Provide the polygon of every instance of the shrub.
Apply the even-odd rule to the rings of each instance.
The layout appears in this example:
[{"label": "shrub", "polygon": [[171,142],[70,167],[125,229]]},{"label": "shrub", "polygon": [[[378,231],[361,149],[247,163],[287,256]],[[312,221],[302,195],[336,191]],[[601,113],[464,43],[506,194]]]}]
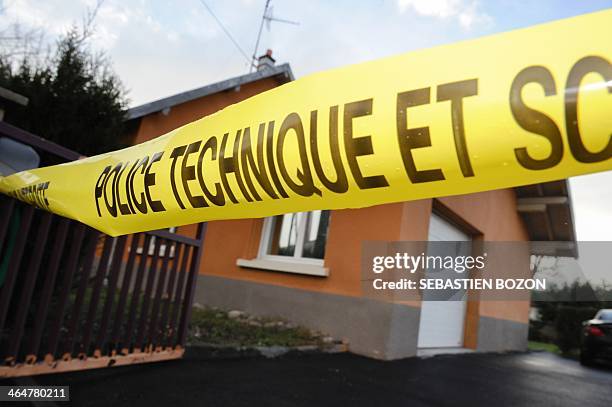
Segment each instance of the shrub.
[{"label": "shrub", "polygon": [[598,310],[598,308],[587,306],[564,305],[558,308],[555,322],[555,326],[557,333],[556,345],[558,346],[562,353],[567,354],[580,347],[580,336],[583,322],[587,320],[592,319]]}]

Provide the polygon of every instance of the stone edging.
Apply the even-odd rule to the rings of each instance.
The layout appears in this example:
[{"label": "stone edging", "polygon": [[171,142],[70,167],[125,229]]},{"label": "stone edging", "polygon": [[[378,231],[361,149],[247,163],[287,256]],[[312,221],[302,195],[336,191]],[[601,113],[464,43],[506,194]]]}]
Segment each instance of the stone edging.
[{"label": "stone edging", "polygon": [[291,354],[339,353],[348,351],[348,346],[342,343],[329,345],[325,347],[321,347],[314,345],[309,345],[290,347],[285,346],[253,347],[232,346],[209,344],[203,344],[187,345],[185,353],[185,359],[216,360],[263,357],[266,358],[273,358]]}]

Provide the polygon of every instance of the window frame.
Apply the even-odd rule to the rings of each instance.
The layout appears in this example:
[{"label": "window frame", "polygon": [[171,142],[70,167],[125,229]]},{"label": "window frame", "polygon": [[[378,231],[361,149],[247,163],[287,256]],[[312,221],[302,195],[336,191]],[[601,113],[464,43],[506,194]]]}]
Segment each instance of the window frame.
[{"label": "window frame", "polygon": [[311,213],[314,211],[308,211],[304,212],[296,212],[307,215],[302,217],[298,226],[296,243],[293,256],[289,256],[275,255],[267,253],[267,248],[269,247],[275,216],[264,218],[263,226],[259,244],[258,255],[258,259],[264,260],[306,264],[320,266],[324,266],[324,259],[318,259],[314,258],[302,257],[305,239],[307,231],[308,222],[311,218]]},{"label": "window frame", "polygon": [[[313,277],[329,277],[329,268],[324,266],[324,259],[304,258],[295,254],[303,252],[303,244],[306,233],[307,216],[304,221],[303,231],[298,237],[300,240],[300,251],[295,250],[293,256],[270,255],[266,253],[272,234],[273,217],[264,218],[262,230],[259,240],[259,246],[256,259],[243,259],[239,258],[235,261],[237,266],[243,268],[270,271],[288,273]],[[296,239],[296,250],[299,242]],[[327,244],[327,238],[325,243]]]}]

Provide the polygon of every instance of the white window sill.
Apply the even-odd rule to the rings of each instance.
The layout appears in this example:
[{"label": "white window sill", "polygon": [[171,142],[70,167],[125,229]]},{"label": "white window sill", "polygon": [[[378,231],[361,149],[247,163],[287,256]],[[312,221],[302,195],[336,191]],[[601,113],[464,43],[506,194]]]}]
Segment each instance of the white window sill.
[{"label": "white window sill", "polygon": [[298,274],[325,277],[329,276],[329,269],[319,265],[285,261],[279,261],[260,259],[254,259],[250,260],[242,259],[238,259],[236,264],[240,267],[251,268],[265,270],[277,271]]}]

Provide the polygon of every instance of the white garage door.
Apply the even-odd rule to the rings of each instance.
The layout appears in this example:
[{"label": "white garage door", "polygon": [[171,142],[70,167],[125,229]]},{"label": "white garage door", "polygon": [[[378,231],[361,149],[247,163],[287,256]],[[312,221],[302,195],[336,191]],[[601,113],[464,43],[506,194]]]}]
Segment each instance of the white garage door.
[{"label": "white garage door", "polygon": [[[452,300],[440,301],[427,301],[441,293],[432,290],[423,292],[418,340],[418,348],[462,347],[463,343],[467,293],[463,290],[453,293]],[[429,241],[447,241],[462,242],[471,240],[469,236],[447,221],[432,213],[429,228]],[[444,256],[469,255],[469,245],[461,244],[453,247],[448,245],[441,246],[432,245],[428,246],[428,255],[439,255]],[[463,275],[450,271],[444,273],[445,277],[451,277],[463,278]],[[426,275],[433,275],[426,272]]]}]

